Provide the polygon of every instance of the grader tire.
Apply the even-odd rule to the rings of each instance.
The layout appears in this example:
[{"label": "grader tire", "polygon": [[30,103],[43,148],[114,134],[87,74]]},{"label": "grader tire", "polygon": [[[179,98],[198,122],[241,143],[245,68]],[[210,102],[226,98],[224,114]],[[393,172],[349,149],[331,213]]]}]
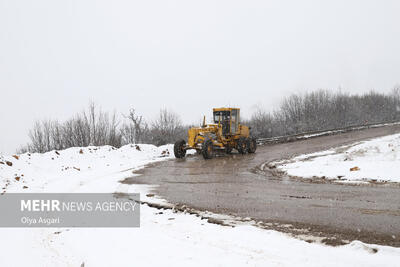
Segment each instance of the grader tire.
[{"label": "grader tire", "polygon": [[211,139],[207,138],[206,138],[203,143],[202,150],[202,154],[205,160],[206,159],[210,159],[214,157],[214,152],[213,143]]},{"label": "grader tire", "polygon": [[247,152],[248,148],[247,143],[248,143],[246,139],[247,138],[241,137],[240,137],[237,142],[237,149],[240,154],[245,154]]},{"label": "grader tire", "polygon": [[184,158],[186,154],[186,150],[184,148],[186,141],[184,140],[178,140],[174,145],[174,154],[176,158]]},{"label": "grader tire", "polygon": [[226,154],[231,154],[232,150],[232,147],[228,146],[226,146],[225,149]]},{"label": "grader tire", "polygon": [[247,147],[248,145],[248,153],[255,153],[256,149],[257,149],[257,145],[256,140],[255,138],[248,138],[247,143],[248,141]]}]

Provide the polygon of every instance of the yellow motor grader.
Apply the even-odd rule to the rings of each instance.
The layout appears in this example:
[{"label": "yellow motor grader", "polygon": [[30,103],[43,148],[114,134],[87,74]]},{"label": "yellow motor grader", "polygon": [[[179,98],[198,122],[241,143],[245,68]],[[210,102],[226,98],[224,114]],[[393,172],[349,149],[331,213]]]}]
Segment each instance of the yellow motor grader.
[{"label": "yellow motor grader", "polygon": [[187,150],[194,149],[203,155],[204,159],[210,159],[214,157],[217,151],[221,151],[230,154],[234,148],[241,154],[250,153],[255,153],[257,145],[256,143],[256,139],[250,136],[250,128],[240,124],[240,108],[213,108],[213,124],[206,124],[204,116],[202,127],[191,127],[188,131],[188,141],[182,140],[177,141],[174,145],[174,153],[176,158],[184,158]]}]

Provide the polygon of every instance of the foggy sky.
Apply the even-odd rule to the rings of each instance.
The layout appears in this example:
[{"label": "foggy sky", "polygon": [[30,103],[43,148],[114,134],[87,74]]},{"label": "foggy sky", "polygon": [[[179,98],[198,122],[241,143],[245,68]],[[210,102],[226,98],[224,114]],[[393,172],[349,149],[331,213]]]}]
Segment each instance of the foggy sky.
[{"label": "foggy sky", "polygon": [[63,120],[80,111],[92,100],[106,110],[125,112],[132,107],[149,119],[153,118],[162,106],[180,113],[184,122],[199,122],[203,114],[210,115],[212,107],[229,106],[242,107],[242,115],[249,116],[257,105],[269,109],[277,105],[282,97],[290,93],[324,88],[359,93],[371,90],[389,92],[400,80],[400,1],[356,1],[352,0],[318,1],[301,0],[285,1],[217,1],[188,1],[78,0],[47,0],[27,1],[0,0],[0,153],[13,153],[16,148],[28,141],[28,131],[35,120],[49,118]]}]

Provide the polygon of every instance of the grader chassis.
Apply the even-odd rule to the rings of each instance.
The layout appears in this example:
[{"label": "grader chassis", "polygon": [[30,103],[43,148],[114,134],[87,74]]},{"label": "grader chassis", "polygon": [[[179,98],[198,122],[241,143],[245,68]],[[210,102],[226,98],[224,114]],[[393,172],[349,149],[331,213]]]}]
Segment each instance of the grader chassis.
[{"label": "grader chassis", "polygon": [[250,153],[255,153],[257,145],[256,143],[256,139],[250,136],[250,127],[240,124],[240,108],[213,108],[213,124],[205,124],[205,116],[201,127],[193,127],[188,130],[188,141],[182,140],[177,141],[174,146],[174,153],[176,158],[184,158],[187,150],[194,149],[203,155],[204,159],[210,159],[214,157],[217,151],[221,151],[230,154],[234,148],[241,154]]}]

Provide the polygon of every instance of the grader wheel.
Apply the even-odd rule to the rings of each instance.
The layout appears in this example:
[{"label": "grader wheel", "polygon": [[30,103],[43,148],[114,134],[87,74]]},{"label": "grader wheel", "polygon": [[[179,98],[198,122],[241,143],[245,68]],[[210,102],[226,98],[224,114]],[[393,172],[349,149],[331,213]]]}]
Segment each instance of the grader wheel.
[{"label": "grader wheel", "polygon": [[237,149],[240,154],[245,154],[247,152],[248,148],[247,143],[248,145],[248,143],[245,137],[240,137],[237,142]]},{"label": "grader wheel", "polygon": [[185,140],[178,140],[174,145],[174,154],[176,158],[184,158],[186,154],[186,150],[184,149],[186,142]]},{"label": "grader wheel", "polygon": [[205,159],[209,159],[213,158],[214,154],[214,152],[213,143],[211,139],[206,138],[203,143],[202,150],[202,154],[204,158]]},{"label": "grader wheel", "polygon": [[256,140],[255,138],[248,138],[247,142],[248,141],[247,147],[248,145],[248,153],[255,153],[256,149],[257,149],[257,145]]}]

